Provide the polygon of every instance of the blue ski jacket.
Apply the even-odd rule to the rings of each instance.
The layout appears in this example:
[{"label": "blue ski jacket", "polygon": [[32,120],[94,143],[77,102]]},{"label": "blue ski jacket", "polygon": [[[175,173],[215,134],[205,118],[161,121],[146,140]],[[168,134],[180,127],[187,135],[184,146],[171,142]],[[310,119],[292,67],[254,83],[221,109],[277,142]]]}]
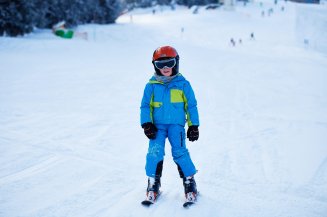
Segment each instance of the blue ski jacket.
[{"label": "blue ski jacket", "polygon": [[197,107],[197,102],[194,93],[190,84],[180,73],[168,83],[158,82],[154,75],[145,86],[144,92],[141,104],[141,125],[147,122],[151,122],[155,124],[178,124],[184,126],[187,121],[189,127],[190,126],[195,125],[199,126],[199,117]]}]

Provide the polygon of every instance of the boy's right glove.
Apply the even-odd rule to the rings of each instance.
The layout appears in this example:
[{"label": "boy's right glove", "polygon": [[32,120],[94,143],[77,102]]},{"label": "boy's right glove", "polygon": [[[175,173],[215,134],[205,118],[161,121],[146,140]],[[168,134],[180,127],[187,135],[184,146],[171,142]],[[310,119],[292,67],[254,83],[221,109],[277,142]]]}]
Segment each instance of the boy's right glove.
[{"label": "boy's right glove", "polygon": [[199,133],[198,126],[192,125],[194,126],[190,126],[187,131],[187,138],[190,139],[188,140],[192,142],[198,140],[199,136]]},{"label": "boy's right glove", "polygon": [[142,128],[144,129],[144,134],[150,139],[154,139],[156,136],[156,132],[158,131],[156,127],[153,123],[149,122],[142,124]]}]

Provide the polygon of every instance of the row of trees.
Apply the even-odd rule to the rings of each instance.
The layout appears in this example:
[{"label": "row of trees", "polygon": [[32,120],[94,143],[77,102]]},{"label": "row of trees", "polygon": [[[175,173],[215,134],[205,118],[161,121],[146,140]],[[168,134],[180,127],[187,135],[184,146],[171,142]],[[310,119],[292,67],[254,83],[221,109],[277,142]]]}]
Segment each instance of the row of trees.
[{"label": "row of trees", "polygon": [[0,36],[6,35],[13,36],[23,35],[32,32],[34,28],[50,28],[57,23],[64,20],[66,21],[67,26],[75,26],[81,24],[92,23],[105,24],[114,23],[117,18],[127,6],[138,7],[149,7],[157,4],[162,5],[176,5],[174,4],[185,5],[189,7],[193,5],[202,5],[210,3],[216,3],[218,0],[135,0],[0,0]]},{"label": "row of trees", "polygon": [[120,0],[44,0],[0,0],[0,36],[5,35],[16,36],[31,32],[35,27],[40,28],[50,28],[55,24],[63,20],[65,20],[68,26],[74,26],[80,24],[91,23],[106,24],[113,23],[122,11],[123,7]]}]

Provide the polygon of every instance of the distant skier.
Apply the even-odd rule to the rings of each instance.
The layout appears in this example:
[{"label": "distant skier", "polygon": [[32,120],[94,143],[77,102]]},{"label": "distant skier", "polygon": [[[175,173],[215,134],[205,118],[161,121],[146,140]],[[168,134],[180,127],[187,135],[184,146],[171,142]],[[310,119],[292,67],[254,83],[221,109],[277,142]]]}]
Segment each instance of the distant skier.
[{"label": "distant skier", "polygon": [[236,44],[235,40],[232,38],[230,40],[230,44],[234,47]]},{"label": "distant skier", "polygon": [[255,37],[253,32],[251,32],[250,37],[251,40],[255,40]]},{"label": "distant skier", "polygon": [[159,189],[161,185],[160,180],[162,173],[166,137],[172,146],[172,154],[174,161],[177,165],[179,174],[183,180],[184,190],[187,202],[191,203],[195,202],[197,194],[196,182],[194,176],[197,171],[190,157],[189,151],[186,147],[184,126],[186,122],[188,123],[187,137],[192,142],[198,140],[199,136],[199,119],[196,99],[190,83],[179,72],[179,56],[176,50],[170,46],[163,46],[156,49],[153,54],[152,63],[155,69],[155,73],[146,85],[141,104],[141,125],[144,130],[145,135],[150,139],[145,168],[148,179],[148,183],[146,195],[146,200],[141,203],[147,205],[154,203],[160,193]]}]

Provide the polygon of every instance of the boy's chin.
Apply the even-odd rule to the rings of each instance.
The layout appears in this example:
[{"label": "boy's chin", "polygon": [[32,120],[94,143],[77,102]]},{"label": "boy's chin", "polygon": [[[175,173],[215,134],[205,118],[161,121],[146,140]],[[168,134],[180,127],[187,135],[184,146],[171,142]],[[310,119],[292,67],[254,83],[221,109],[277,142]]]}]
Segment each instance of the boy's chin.
[{"label": "boy's chin", "polygon": [[163,75],[168,77],[172,75],[172,73],[168,72],[170,73],[162,73]]}]

